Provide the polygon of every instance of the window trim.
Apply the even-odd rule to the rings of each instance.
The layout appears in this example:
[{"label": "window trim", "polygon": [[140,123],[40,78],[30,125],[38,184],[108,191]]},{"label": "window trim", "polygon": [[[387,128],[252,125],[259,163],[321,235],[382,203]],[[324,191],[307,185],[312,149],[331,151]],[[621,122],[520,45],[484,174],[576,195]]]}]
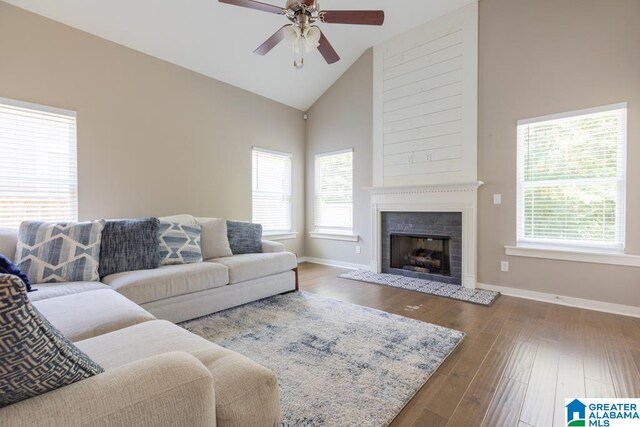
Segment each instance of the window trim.
[{"label": "window trim", "polygon": [[[288,240],[297,238],[297,234],[295,224],[295,215],[294,202],[293,200],[295,187],[294,189],[293,153],[275,150],[261,147],[253,146],[251,152],[252,162],[253,160],[254,151],[269,154],[276,155],[289,158],[290,162],[290,191],[291,189],[289,208],[289,213],[291,221],[290,224],[290,229],[286,230],[267,230],[263,231],[263,236],[271,239],[272,240]],[[251,190],[252,212],[252,222],[254,222],[253,213],[253,164],[252,166],[252,186]]]},{"label": "window trim", "polygon": [[40,111],[48,113],[61,115],[71,117],[77,120],[77,111],[69,110],[51,106],[23,101],[7,98],[0,97],[0,104],[10,105],[15,107],[28,109]]},{"label": "window trim", "polygon": [[[333,240],[338,240],[357,241],[358,237],[357,235],[353,233],[354,225],[353,199],[355,194],[353,189],[354,175],[354,169],[353,160],[354,148],[348,148],[328,152],[316,153],[314,156],[314,228],[312,232],[310,232],[310,237],[315,238],[323,238]],[[322,227],[317,225],[317,198],[319,193],[318,189],[319,179],[319,169],[317,166],[317,162],[319,158],[334,156],[347,153],[352,153],[351,177],[352,181],[352,202],[351,227]]]},{"label": "window trim", "polygon": [[[508,255],[519,256],[528,256],[541,258],[546,257],[553,259],[564,259],[553,255],[557,253],[579,254],[567,260],[582,260],[586,258],[581,254],[624,255],[626,243],[626,198],[628,159],[627,145],[628,121],[628,102],[622,102],[607,105],[530,118],[518,120],[516,124],[517,160],[516,191],[517,195],[516,238],[516,246],[505,246]],[[617,110],[624,110],[625,125],[621,131],[620,155],[622,155],[622,170],[616,178],[599,179],[605,181],[617,183],[618,193],[616,211],[616,217],[621,223],[616,225],[616,243],[573,240],[539,239],[526,238],[522,237],[523,227],[524,204],[522,196],[526,183],[520,180],[524,166],[524,158],[523,143],[519,129],[523,126],[564,119],[568,119],[586,115],[610,112]],[[597,181],[598,179],[586,179],[583,181]],[[539,256],[546,253],[547,256]]]}]

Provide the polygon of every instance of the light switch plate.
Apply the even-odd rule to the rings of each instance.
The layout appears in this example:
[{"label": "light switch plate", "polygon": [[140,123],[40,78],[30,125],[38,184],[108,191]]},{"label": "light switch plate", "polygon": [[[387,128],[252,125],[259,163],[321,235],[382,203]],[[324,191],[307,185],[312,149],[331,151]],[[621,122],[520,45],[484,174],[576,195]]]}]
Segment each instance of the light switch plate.
[{"label": "light switch plate", "polygon": [[502,203],[502,198],[501,194],[494,194],[493,197],[493,201],[494,205],[501,205]]},{"label": "light switch plate", "polygon": [[509,262],[507,261],[502,261],[501,264],[501,271],[504,272],[509,272]]}]

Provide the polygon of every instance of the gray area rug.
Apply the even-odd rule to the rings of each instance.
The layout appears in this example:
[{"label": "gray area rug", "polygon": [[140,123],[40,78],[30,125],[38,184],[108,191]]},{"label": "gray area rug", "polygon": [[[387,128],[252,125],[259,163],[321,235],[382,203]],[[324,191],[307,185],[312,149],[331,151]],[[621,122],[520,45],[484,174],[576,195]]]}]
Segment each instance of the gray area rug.
[{"label": "gray area rug", "polygon": [[341,274],[337,277],[353,280],[405,289],[467,302],[486,306],[490,306],[500,296],[500,292],[480,289],[471,289],[456,285],[448,284],[440,282],[389,274],[380,273],[376,273],[364,270],[358,270]]},{"label": "gray area rug", "polygon": [[181,324],[186,329],[220,345],[238,352],[271,369],[277,374],[281,401],[283,426],[387,426],[463,339],[464,333],[420,321],[303,292],[273,297]]}]

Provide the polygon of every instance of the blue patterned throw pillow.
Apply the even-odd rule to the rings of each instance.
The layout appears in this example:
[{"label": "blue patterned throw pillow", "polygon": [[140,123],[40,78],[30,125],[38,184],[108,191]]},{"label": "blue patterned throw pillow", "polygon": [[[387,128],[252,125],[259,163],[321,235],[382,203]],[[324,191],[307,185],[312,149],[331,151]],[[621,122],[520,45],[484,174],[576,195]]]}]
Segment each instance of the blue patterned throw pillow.
[{"label": "blue patterned throw pillow", "polygon": [[253,223],[234,221],[227,221],[227,229],[229,244],[234,255],[252,253],[262,253],[262,225]]},{"label": "blue patterned throw pillow", "polygon": [[158,236],[159,222],[158,218],[149,218],[106,221],[102,234],[99,265],[99,276],[103,277],[120,272],[151,269],[159,268],[160,258]]},{"label": "blue patterned throw pillow", "polygon": [[104,221],[97,221],[77,223],[50,223],[33,221],[21,223],[19,230],[16,258],[17,267],[26,274],[32,284],[47,283],[90,281],[99,281],[98,271],[101,239],[101,234],[104,227]]},{"label": "blue patterned throw pillow", "polygon": [[159,246],[161,265],[170,265],[196,263],[203,261],[201,246],[201,226],[198,224],[186,224],[164,221],[161,220],[159,226]]},{"label": "blue patterned throw pillow", "polygon": [[32,290],[30,283],[27,276],[9,259],[5,255],[0,254],[0,274],[6,274],[18,276],[23,282],[26,286],[27,292],[31,292]]},{"label": "blue patterned throw pillow", "polygon": [[29,398],[34,397],[104,372],[102,368],[94,362],[66,338],[45,319],[29,301],[24,283],[16,276],[0,274],[0,331],[4,332],[0,336],[0,408]]}]

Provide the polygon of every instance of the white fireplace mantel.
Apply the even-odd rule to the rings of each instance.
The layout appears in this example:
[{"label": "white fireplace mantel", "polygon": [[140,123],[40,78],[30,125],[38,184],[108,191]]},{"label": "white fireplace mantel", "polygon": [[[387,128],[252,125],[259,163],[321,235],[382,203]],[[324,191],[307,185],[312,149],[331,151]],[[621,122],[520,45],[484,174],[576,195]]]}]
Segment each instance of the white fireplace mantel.
[{"label": "white fireplace mantel", "polygon": [[381,272],[381,220],[383,212],[460,212],[462,216],[462,285],[468,288],[476,288],[477,242],[477,190],[484,183],[480,181],[470,182],[404,187],[380,187],[368,188],[371,194],[373,226],[372,234],[373,238],[372,259],[371,264],[373,272]]}]

